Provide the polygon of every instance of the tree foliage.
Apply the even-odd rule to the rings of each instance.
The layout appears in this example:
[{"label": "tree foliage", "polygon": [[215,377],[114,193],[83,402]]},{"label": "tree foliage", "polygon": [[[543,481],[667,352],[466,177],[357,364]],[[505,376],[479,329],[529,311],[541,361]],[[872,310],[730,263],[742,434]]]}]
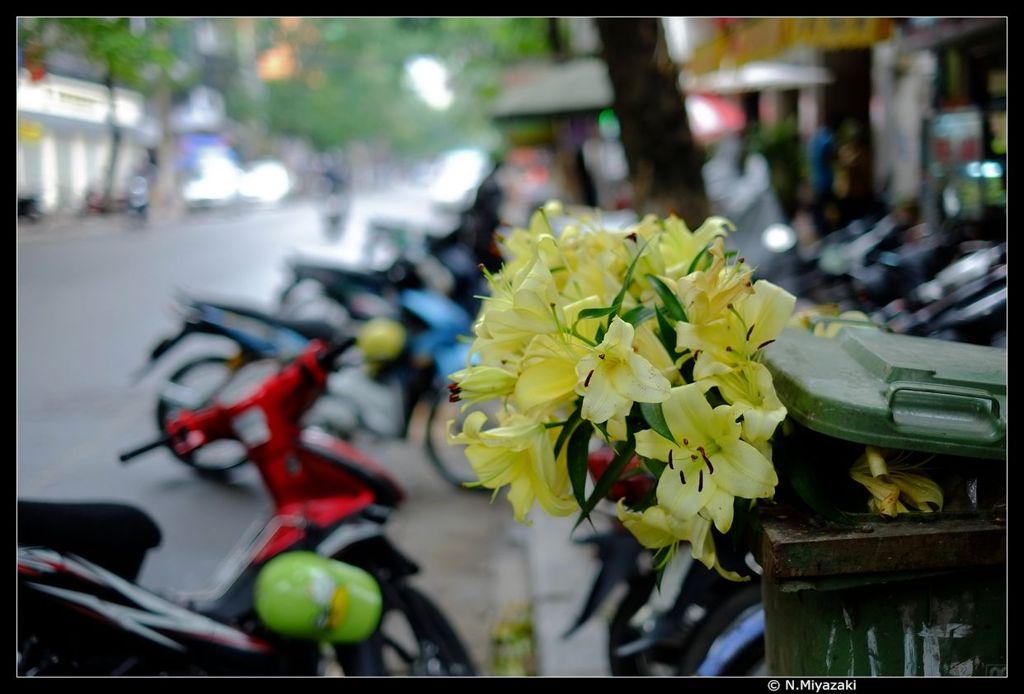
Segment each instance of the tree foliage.
[{"label": "tree foliage", "polygon": [[[268,83],[263,103],[245,97],[237,89],[228,102],[235,117],[264,118],[269,130],[307,137],[319,148],[338,146],[354,140],[384,140],[397,150],[411,153],[426,152],[487,137],[490,126],[486,104],[497,94],[500,69],[512,61],[549,52],[546,24],[544,19],[438,18],[352,18],[348,19],[264,20],[260,26],[260,48],[288,46],[295,56],[296,70],[290,77]],[[422,101],[408,83],[405,68],[411,58],[422,55],[435,57],[446,66],[455,101],[446,111],[435,110]]]},{"label": "tree foliage", "polygon": [[148,92],[153,68],[169,72],[175,61],[173,53],[157,39],[158,32],[170,31],[179,20],[167,19],[147,19],[145,31],[133,30],[130,18],[23,18],[19,26],[19,39],[25,49],[42,58],[53,50],[78,54],[101,70],[109,82],[121,84]]}]

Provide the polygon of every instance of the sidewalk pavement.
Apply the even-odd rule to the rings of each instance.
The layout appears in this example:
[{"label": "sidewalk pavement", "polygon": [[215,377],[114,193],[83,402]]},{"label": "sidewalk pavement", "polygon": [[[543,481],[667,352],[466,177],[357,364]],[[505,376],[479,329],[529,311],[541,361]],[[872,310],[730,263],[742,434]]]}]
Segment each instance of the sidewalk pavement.
[{"label": "sidewalk pavement", "polygon": [[[537,655],[537,674],[553,676],[598,676],[610,674],[607,656],[608,624],[599,612],[567,640],[563,636],[580,612],[599,567],[596,557],[590,547],[574,544],[570,535],[576,517],[554,518],[537,509],[531,514],[535,522],[526,535],[530,590],[533,609],[535,644]],[[593,531],[583,524],[577,531],[578,536],[586,536]]]},{"label": "sidewalk pavement", "polygon": [[[98,214],[51,213],[35,222],[21,219],[17,220],[17,243],[66,240],[76,238],[101,236],[115,232],[128,232],[140,229],[140,221],[130,213],[119,212],[102,215]],[[170,209],[151,210],[147,219],[141,224],[141,228],[160,228],[180,221],[188,211],[184,207]]]}]

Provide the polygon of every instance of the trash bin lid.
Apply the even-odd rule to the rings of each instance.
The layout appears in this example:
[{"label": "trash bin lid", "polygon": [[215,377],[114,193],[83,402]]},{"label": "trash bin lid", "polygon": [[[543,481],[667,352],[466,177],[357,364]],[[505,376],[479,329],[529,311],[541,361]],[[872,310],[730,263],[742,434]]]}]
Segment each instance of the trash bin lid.
[{"label": "trash bin lid", "polygon": [[1006,459],[1006,350],[1002,349],[886,333],[873,329],[846,327],[833,339],[815,336],[804,330],[788,329],[764,353],[764,362],[773,375],[776,391],[792,418],[807,428],[836,438],[884,447],[993,459]]}]

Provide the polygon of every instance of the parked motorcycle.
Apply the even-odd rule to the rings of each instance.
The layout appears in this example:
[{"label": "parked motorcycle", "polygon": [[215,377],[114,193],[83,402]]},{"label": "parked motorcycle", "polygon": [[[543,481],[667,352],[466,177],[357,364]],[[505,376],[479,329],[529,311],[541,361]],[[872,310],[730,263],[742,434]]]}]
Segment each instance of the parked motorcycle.
[{"label": "parked motorcycle", "polygon": [[137,222],[141,225],[147,221],[150,201],[150,184],[148,178],[143,175],[133,175],[127,184],[126,197],[127,208]]},{"label": "parked motorcycle", "polygon": [[[364,360],[331,374],[326,393],[309,411],[304,422],[320,426],[345,439],[365,434],[382,438],[405,438],[411,436],[411,423],[418,404],[428,408],[425,442],[428,458],[446,480],[457,486],[476,480],[462,451],[447,445],[445,424],[454,415],[447,388],[447,375],[465,365],[469,346],[459,338],[470,330],[470,316],[452,301],[430,292],[406,290],[399,293],[397,308],[383,303],[386,311],[398,311],[387,317],[379,316],[358,327]],[[160,393],[156,415],[162,431],[178,410],[201,407],[218,400],[230,401],[303,350],[310,339],[331,337],[337,327],[321,321],[280,318],[248,307],[193,299],[182,299],[183,326],[177,334],[161,341],[152,351],[143,374],[191,334],[209,334],[227,338],[235,345],[235,354],[205,354],[185,362],[170,375]],[[203,474],[219,477],[245,463],[245,452],[230,441],[184,455],[174,451],[181,460]]]},{"label": "parked motorcycle", "polygon": [[[723,543],[719,559],[731,569],[754,580],[745,583],[729,581],[679,550],[662,570],[660,581],[651,551],[644,549],[614,516],[610,516],[610,529],[581,541],[596,546],[600,567],[583,608],[566,636],[587,622],[610,597],[624,587],[609,624],[608,653],[610,671],[615,675],[764,675],[763,613],[760,609],[760,588],[756,564],[748,557],[732,551]],[[634,505],[653,492],[655,477],[643,472],[638,460],[634,459],[608,494],[608,500],[624,499]],[[590,454],[587,462],[592,476],[599,480],[614,456],[610,449],[604,447]]]},{"label": "parked motorcycle", "polygon": [[33,223],[41,220],[43,216],[40,200],[38,196],[32,195],[18,196],[17,203],[17,219],[24,219]]},{"label": "parked motorcycle", "polygon": [[[418,568],[386,539],[384,524],[405,495],[394,478],[357,449],[318,430],[301,428],[301,417],[323,389],[332,364],[355,344],[352,338],[330,346],[315,340],[299,357],[241,401],[177,413],[162,438],[121,455],[123,462],[166,444],[183,458],[220,439],[241,441],[273,498],[274,514],[233,559],[228,579],[207,597],[188,601],[157,595],[134,582],[147,552],[160,542],[159,530],[143,511],[121,505],[19,504],[18,671],[22,674],[183,674],[324,674],[324,642],[345,674],[472,675],[476,670],[459,637],[439,609],[407,581]],[[291,569],[280,569],[282,556],[311,551]],[[283,583],[295,580],[298,572],[308,595],[299,597]],[[380,589],[379,618],[373,613],[374,586]],[[309,589],[321,606],[310,606]]]}]

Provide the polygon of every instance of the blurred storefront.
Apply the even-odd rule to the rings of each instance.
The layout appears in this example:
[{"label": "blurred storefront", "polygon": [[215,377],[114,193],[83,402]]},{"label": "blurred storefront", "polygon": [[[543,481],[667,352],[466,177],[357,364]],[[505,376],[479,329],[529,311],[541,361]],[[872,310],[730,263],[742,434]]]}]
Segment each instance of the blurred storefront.
[{"label": "blurred storefront", "polygon": [[[570,201],[611,209],[621,209],[630,205],[627,162],[619,135],[618,123],[612,108],[613,92],[604,61],[593,57],[580,57],[557,64],[535,67],[526,78],[521,76],[503,91],[492,108],[493,117],[502,127],[509,142],[515,146],[548,147],[554,160],[554,176],[559,193]],[[742,108],[729,99],[707,94],[691,93],[686,96],[686,107],[692,132],[697,140],[706,143],[743,128],[746,121]]]},{"label": "blurred storefront", "polygon": [[696,39],[684,62],[684,82],[689,89],[741,96],[748,119],[769,123],[795,117],[802,142],[808,143],[818,125],[851,122],[870,129],[872,188],[884,203],[891,206],[913,200],[924,204],[925,210],[941,207],[941,197],[949,181],[955,179],[953,188],[968,199],[960,202],[962,215],[990,218],[1005,201],[1005,144],[1006,24],[1003,18],[942,18],[834,17],[826,18],[687,18],[688,33]]},{"label": "blurred storefront", "polygon": [[[18,137],[17,142],[17,184],[19,197],[36,197],[45,211],[63,210],[76,211],[83,205],[88,189],[101,186],[106,174],[111,148],[110,121],[110,101],[107,88],[101,84],[50,73],[34,78],[26,68],[18,73],[17,102]],[[115,116],[123,137],[114,181],[126,181],[128,175],[157,143],[159,134],[152,121],[145,116],[143,96],[135,91],[117,88],[115,92]]]},{"label": "blurred storefront", "polygon": [[977,225],[979,233],[987,237],[1000,237],[1006,234],[1006,112],[1007,26],[1004,18],[918,18],[907,22],[899,44],[902,54],[929,53],[935,64],[932,100],[923,128],[922,195],[926,212],[935,223],[953,219]]}]

